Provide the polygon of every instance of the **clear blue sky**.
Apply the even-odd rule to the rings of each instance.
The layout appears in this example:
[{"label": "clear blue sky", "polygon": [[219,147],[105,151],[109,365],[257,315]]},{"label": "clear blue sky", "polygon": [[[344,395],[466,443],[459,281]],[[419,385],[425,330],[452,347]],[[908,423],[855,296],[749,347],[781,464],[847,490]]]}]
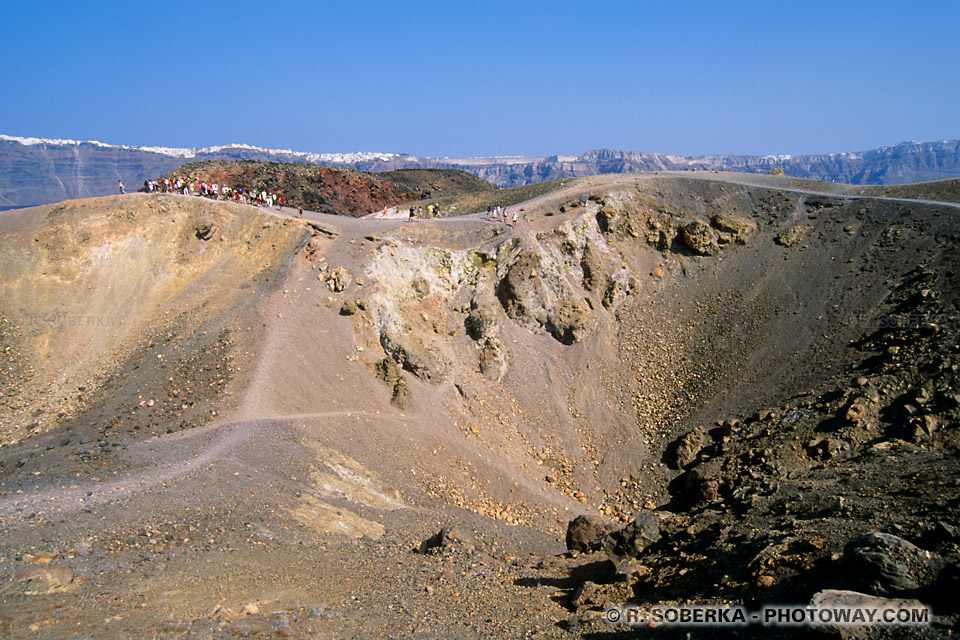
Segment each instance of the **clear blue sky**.
[{"label": "clear blue sky", "polygon": [[96,140],[119,144],[197,147],[236,142],[314,152],[386,151],[441,156],[573,154],[604,147],[688,155],[720,153],[797,154],[864,150],[907,140],[960,139],[960,1],[746,2],[467,1],[423,2],[224,1],[142,2],[95,0],[0,0],[4,36],[0,40],[0,134]]}]

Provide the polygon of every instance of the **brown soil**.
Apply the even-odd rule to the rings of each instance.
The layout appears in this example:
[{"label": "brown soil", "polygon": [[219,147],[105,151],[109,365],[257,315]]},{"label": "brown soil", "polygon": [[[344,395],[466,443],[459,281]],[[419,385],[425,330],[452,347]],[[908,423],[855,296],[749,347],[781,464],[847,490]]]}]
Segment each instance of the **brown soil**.
[{"label": "brown soil", "polygon": [[[525,203],[516,229],[475,216],[419,222],[361,219],[306,213],[302,221],[264,210],[182,196],[139,195],[70,202],[0,216],[0,337],[4,368],[0,378],[0,576],[11,578],[41,559],[76,571],[72,585],[36,594],[14,581],[0,595],[0,637],[399,637],[606,637],[617,632],[599,621],[606,606],[627,602],[805,602],[817,588],[844,585],[831,560],[851,538],[871,529],[894,533],[948,558],[956,558],[958,407],[958,206],[853,195],[845,188],[777,177],[697,173],[582,178]],[[602,554],[566,555],[563,540],[567,521],[584,512],[621,527],[643,509],[659,513],[663,534],[630,571],[617,573]],[[730,637],[808,637],[806,629],[722,630]],[[412,551],[443,526],[458,529],[449,545],[423,554]],[[926,592],[942,621],[952,624],[956,605]],[[701,435],[684,441],[690,456],[676,465],[678,438],[697,428]],[[586,580],[596,594],[587,602],[574,597]]]}]

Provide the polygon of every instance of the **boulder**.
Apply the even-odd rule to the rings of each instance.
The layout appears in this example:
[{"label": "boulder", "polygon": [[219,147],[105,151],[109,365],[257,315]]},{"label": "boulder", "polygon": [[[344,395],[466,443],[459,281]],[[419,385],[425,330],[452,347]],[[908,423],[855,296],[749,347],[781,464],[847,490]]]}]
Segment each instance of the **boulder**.
[{"label": "boulder", "polygon": [[[832,620],[833,616],[815,616],[815,627],[822,631],[837,634],[844,639],[863,638],[914,637],[938,637],[934,635],[913,636],[905,633],[909,627],[885,625],[881,622],[885,616],[892,616],[895,620],[898,611],[907,611],[909,616],[926,608],[919,600],[909,599],[892,599],[874,596],[853,591],[831,589],[818,592],[812,598],[808,607],[815,611],[833,611],[849,610],[852,614],[858,612],[864,614],[873,613],[875,622],[851,619],[849,623]],[[914,627],[922,632],[926,628]],[[891,630],[898,632],[890,635]],[[886,615],[885,611],[893,612]]]},{"label": "boulder", "polygon": [[705,470],[700,468],[693,468],[687,472],[684,484],[684,493],[688,503],[692,506],[697,506],[705,503],[712,502],[720,498],[720,481]]},{"label": "boulder", "polygon": [[444,378],[446,371],[446,366],[423,342],[419,337],[409,331],[392,331],[384,328],[381,333],[381,345],[387,354],[404,369],[412,373],[420,379],[430,382],[439,383]]},{"label": "boulder", "polygon": [[704,443],[704,433],[702,429],[694,429],[679,438],[671,444],[667,451],[665,461],[670,468],[675,469],[681,469],[694,462]]},{"label": "boulder", "polygon": [[847,544],[840,559],[840,572],[848,586],[855,590],[882,596],[911,592],[930,585],[936,581],[941,570],[946,566],[946,562],[938,555],[921,549],[903,539],[893,535],[874,531],[855,538]]},{"label": "boulder", "polygon": [[695,220],[681,226],[679,230],[679,234],[680,238],[685,245],[697,255],[706,256],[715,255],[719,249],[717,242],[717,233],[711,226],[699,220]]},{"label": "boulder", "polygon": [[659,519],[653,511],[641,510],[633,521],[620,530],[603,535],[600,540],[600,545],[610,559],[617,567],[618,571],[622,571],[634,559],[640,556],[644,550],[659,539],[660,535]]},{"label": "boulder", "polygon": [[610,528],[600,517],[589,515],[579,515],[568,523],[566,534],[566,546],[568,550],[582,553],[595,551],[600,548],[599,540],[604,535],[610,532]]},{"label": "boulder", "polygon": [[756,224],[751,220],[724,213],[717,213],[712,216],[710,220],[711,226],[724,233],[732,234],[734,240],[738,242],[743,242],[747,236],[756,230]]},{"label": "boulder", "polygon": [[570,345],[582,339],[584,335],[593,329],[597,324],[595,319],[582,301],[570,298],[566,298],[551,308],[545,324],[546,330],[558,341],[566,345]]}]

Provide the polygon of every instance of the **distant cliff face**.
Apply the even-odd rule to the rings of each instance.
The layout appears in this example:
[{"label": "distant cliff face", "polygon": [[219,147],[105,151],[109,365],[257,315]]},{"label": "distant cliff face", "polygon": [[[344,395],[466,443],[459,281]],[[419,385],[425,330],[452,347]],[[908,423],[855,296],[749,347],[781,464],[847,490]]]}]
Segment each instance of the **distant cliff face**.
[{"label": "distant cliff face", "polygon": [[407,168],[464,169],[502,188],[554,179],[608,173],[679,170],[717,170],[765,173],[778,166],[788,175],[810,179],[868,185],[897,184],[960,175],[960,141],[905,143],[864,152],[823,155],[789,156],[750,156],[722,155],[691,157],[607,149],[590,151],[577,157],[443,159],[421,158],[400,154],[315,154],[238,145],[200,149],[139,148],[90,142],[26,139],[0,136],[0,208],[22,206],[117,193],[117,180],[125,181],[128,192],[138,189],[146,179],[169,173],[189,161],[254,159],[277,162],[301,162],[350,167],[367,171],[385,171]]}]

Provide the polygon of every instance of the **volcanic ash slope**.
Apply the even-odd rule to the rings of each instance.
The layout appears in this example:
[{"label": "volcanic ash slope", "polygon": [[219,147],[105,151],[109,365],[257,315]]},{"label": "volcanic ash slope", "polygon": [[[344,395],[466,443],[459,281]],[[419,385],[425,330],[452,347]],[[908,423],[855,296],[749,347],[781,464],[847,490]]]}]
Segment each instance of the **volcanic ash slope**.
[{"label": "volcanic ash slope", "polygon": [[[283,627],[289,635],[498,637],[566,633],[553,623],[589,624],[607,604],[689,598],[744,601],[763,583],[803,598],[815,582],[807,571],[862,532],[896,526],[903,536],[925,540],[927,522],[953,525],[937,501],[958,499],[956,485],[941,487],[936,499],[908,501],[888,475],[894,458],[908,460],[918,474],[956,467],[957,206],[848,196],[839,188],[781,178],[689,176],[590,177],[522,206],[516,229],[476,217],[410,222],[311,216],[302,221],[249,207],[178,196],[144,195],[71,202],[4,214],[0,221],[2,296],[0,430],[0,554],[11,577],[40,552],[76,571],[76,585],[32,596],[15,589],[2,596],[0,630],[12,638],[43,622],[55,637],[115,618],[116,638],[153,626],[165,634],[252,633]],[[574,515],[593,514],[615,530],[640,512],[656,512],[664,536],[635,568],[617,574],[602,556],[561,557],[563,530]],[[450,528],[417,553],[410,551],[443,526]],[[848,496],[843,509],[828,504],[830,493]],[[595,592],[589,601],[578,596],[589,578]]]}]

